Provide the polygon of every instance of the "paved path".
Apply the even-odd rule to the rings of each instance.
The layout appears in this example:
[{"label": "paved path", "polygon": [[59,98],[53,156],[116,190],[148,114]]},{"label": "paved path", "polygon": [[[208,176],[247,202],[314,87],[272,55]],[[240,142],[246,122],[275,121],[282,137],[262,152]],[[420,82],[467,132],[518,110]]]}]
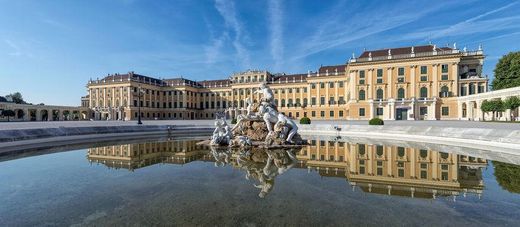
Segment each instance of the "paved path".
[{"label": "paved path", "polygon": [[[114,126],[136,125],[136,121],[51,121],[49,122],[0,122],[0,130],[26,129],[37,128],[77,127]],[[465,128],[478,128],[501,129],[520,130],[520,123],[508,123],[486,122],[460,121],[385,121],[385,125],[394,126],[435,126],[442,127]],[[215,120],[153,120],[151,121],[143,121],[143,125],[213,125],[214,121]],[[353,125],[367,125],[367,121],[322,121],[316,120],[312,122],[312,124]]]}]

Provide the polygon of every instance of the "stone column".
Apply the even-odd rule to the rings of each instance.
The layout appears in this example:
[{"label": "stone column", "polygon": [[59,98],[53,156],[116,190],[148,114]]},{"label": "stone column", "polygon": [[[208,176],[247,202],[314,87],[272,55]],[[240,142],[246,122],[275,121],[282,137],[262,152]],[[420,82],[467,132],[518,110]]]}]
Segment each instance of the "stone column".
[{"label": "stone column", "polygon": [[393,98],[393,94],[392,92],[394,88],[393,73],[393,67],[388,67],[387,70],[388,77],[387,88],[388,89],[387,96],[388,94],[387,99]]},{"label": "stone column", "polygon": [[[350,71],[350,77],[349,75],[350,81],[349,87],[350,91],[350,99],[353,100],[357,100],[357,94],[356,89],[357,79],[359,71]],[[348,99],[347,101],[349,101]]]},{"label": "stone column", "polygon": [[416,75],[415,77],[416,66],[414,65],[413,64],[410,68],[410,74],[411,86],[412,90],[411,91],[410,98],[414,98],[417,97],[416,90]]},{"label": "stone column", "polygon": [[436,120],[436,114],[437,110],[436,105],[436,101],[433,101],[428,107],[428,120]]},{"label": "stone column", "polygon": [[365,98],[369,99],[373,99],[373,88],[372,84],[373,80],[373,73],[374,69],[369,69],[368,72],[368,77],[365,82],[365,83],[367,86],[367,94],[366,92],[367,97]]},{"label": "stone column", "polygon": [[369,100],[369,115],[370,119],[374,118],[374,113],[375,109],[374,108],[374,104],[373,100]]},{"label": "stone column", "polygon": [[41,110],[40,109],[36,109],[36,121],[42,121]]},{"label": "stone column", "polygon": [[330,97],[329,90],[330,85],[330,81],[328,82],[326,82],[325,89],[325,103],[326,101],[325,105],[328,107],[330,106],[329,101]]},{"label": "stone column", "polygon": [[437,97],[439,96],[438,83],[438,68],[439,64],[433,64],[432,67],[432,77],[433,85],[432,89],[433,93],[431,96],[432,97]]},{"label": "stone column", "polygon": [[458,65],[455,61],[455,63],[452,63],[452,68],[451,72],[452,76],[451,78],[455,78],[454,79],[455,86],[453,86],[453,93],[457,96],[459,96],[459,84],[458,69]]},{"label": "stone column", "polygon": [[394,99],[390,99],[392,100],[389,100],[388,108],[389,112],[388,117],[389,115],[389,120],[395,120],[395,103]]}]

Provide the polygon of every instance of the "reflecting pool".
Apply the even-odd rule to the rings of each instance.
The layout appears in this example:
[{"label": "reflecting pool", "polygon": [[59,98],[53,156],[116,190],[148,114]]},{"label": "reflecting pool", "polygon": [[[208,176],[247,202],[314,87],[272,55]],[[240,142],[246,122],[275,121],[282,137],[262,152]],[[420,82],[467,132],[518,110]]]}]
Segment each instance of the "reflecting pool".
[{"label": "reflecting pool", "polygon": [[432,144],[348,138],[308,137],[309,146],[290,149],[216,149],[197,145],[198,139],[159,138],[124,142],[86,145],[82,147],[63,147],[42,151],[29,151],[20,155],[0,157],[0,226],[67,225],[214,225],[361,225],[518,225],[520,219],[520,157],[484,150],[476,150]]}]

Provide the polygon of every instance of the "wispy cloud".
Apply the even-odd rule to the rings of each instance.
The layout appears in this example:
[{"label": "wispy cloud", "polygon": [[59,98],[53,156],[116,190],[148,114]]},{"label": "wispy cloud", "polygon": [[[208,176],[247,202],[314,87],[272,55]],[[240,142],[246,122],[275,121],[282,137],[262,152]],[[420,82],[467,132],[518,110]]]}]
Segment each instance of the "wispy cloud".
[{"label": "wispy cloud", "polygon": [[12,50],[12,52],[10,52],[7,54],[11,56],[15,56],[17,57],[22,55],[22,53],[18,45],[12,41],[8,39],[5,39],[4,41]]},{"label": "wispy cloud", "polygon": [[234,2],[226,0],[215,0],[215,7],[224,20],[226,27],[232,30],[234,34],[234,38],[232,44],[236,51],[237,55],[242,67],[247,68],[251,66],[250,58],[250,54],[248,50],[242,42],[246,35],[242,24],[238,18],[237,13]]},{"label": "wispy cloud", "polygon": [[211,39],[211,45],[207,46],[204,47],[206,59],[206,64],[210,64],[210,65],[215,63],[222,57],[221,54],[221,50],[225,43],[228,38],[229,38],[227,33],[223,33],[220,37]]},{"label": "wispy cloud", "polygon": [[444,7],[447,7],[448,3],[444,4],[436,4],[425,7],[419,7],[416,5],[407,3],[396,4],[386,7],[377,7],[361,13],[355,12],[358,10],[354,6],[336,7],[342,10],[338,12],[331,12],[320,20],[318,20],[319,28],[312,34],[310,39],[305,41],[293,57],[293,59],[297,59],[304,58],[311,55],[355,41],[358,41],[370,36],[394,29],[418,20]]},{"label": "wispy cloud", "polygon": [[480,20],[488,16],[497,13],[512,7],[519,2],[514,2],[507,5],[491,10],[457,23],[447,26],[439,27],[431,29],[427,29],[422,31],[410,33],[401,37],[404,39],[410,39],[437,38],[453,36],[458,36],[471,34],[484,33],[503,30],[510,29],[516,29],[520,28],[520,16],[498,17],[485,20]]},{"label": "wispy cloud", "polygon": [[279,71],[283,67],[284,59],[284,54],[283,31],[283,12],[281,4],[281,1],[275,0],[270,0],[268,5],[269,17],[270,27],[269,25],[270,35],[270,52],[272,57],[274,61],[274,70]]}]

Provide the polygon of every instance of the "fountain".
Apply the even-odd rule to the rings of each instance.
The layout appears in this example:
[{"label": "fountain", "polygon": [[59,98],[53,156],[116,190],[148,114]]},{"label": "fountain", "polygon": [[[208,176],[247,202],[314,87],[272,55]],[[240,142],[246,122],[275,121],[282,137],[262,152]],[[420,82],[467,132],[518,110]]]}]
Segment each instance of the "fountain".
[{"label": "fountain", "polygon": [[298,126],[293,120],[282,113],[278,112],[277,108],[274,101],[274,96],[272,91],[265,82],[260,84],[260,89],[254,92],[262,94],[261,103],[253,103],[250,98],[246,99],[247,107],[247,113],[237,116],[237,122],[232,128],[227,124],[225,114],[219,112],[216,116],[215,125],[216,127],[210,140],[203,141],[199,144],[204,144],[214,146],[242,147],[253,146],[275,148],[300,146],[305,144],[305,142],[298,133]]}]

